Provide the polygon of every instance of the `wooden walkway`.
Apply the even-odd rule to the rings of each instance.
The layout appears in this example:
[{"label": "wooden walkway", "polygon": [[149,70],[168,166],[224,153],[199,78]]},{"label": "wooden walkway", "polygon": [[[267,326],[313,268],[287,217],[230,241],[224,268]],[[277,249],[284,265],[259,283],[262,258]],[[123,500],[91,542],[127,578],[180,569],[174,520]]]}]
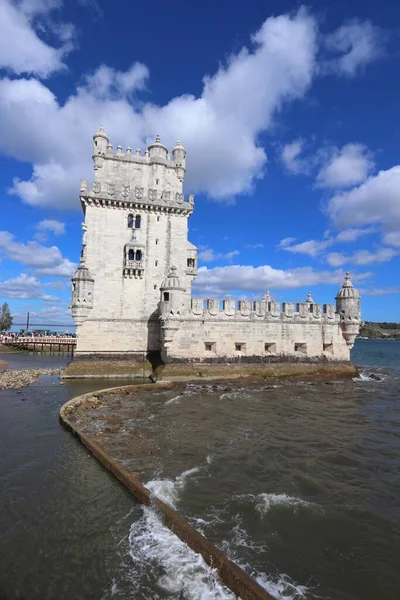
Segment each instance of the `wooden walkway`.
[{"label": "wooden walkway", "polygon": [[61,336],[58,337],[52,336],[34,337],[28,336],[14,338],[6,338],[3,340],[3,344],[19,350],[26,350],[41,353],[56,353],[73,354],[76,343],[76,338],[73,338]]}]

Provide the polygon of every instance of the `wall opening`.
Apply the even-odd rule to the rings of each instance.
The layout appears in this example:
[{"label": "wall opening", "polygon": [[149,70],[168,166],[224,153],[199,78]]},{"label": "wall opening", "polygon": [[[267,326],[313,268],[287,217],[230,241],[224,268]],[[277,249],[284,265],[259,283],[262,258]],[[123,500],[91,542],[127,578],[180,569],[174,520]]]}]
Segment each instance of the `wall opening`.
[{"label": "wall opening", "polygon": [[295,348],[294,346],[295,352],[297,352],[305,354],[307,353],[307,347],[306,343],[295,343]]},{"label": "wall opening", "polygon": [[157,222],[161,221],[160,220],[160,218],[158,215],[157,217]]},{"label": "wall opening", "polygon": [[158,266],[158,262],[157,259],[155,262],[155,266]]},{"label": "wall opening", "polygon": [[133,249],[129,249],[128,256],[128,260],[130,260],[130,261],[135,259],[134,251]]},{"label": "wall opening", "polygon": [[135,260],[137,261],[141,261],[142,259],[142,251],[140,250],[136,250],[135,256]]},{"label": "wall opening", "polygon": [[268,342],[267,341],[264,345],[264,349],[265,353],[271,355],[275,355],[276,353],[276,343]]},{"label": "wall opening", "polygon": [[245,343],[239,342],[240,343],[235,343],[235,351],[239,353],[245,353],[246,346]]},{"label": "wall opening", "polygon": [[215,353],[216,351],[216,343],[214,342],[205,342],[204,344],[205,350],[206,352],[210,352]]},{"label": "wall opening", "polygon": [[140,229],[141,227],[141,217],[140,215],[136,215],[135,220],[135,227],[136,229]]},{"label": "wall opening", "polygon": [[163,299],[165,302],[169,301],[170,297],[169,299],[169,292],[164,292],[163,295]]},{"label": "wall opening", "polygon": [[195,268],[195,259],[193,258],[187,258],[187,267],[190,268]]},{"label": "wall opening", "polygon": [[323,346],[323,351],[328,353],[333,354],[333,343],[331,342],[327,343],[324,343]]},{"label": "wall opening", "polygon": [[127,224],[128,228],[133,228],[134,220],[134,216],[131,214],[129,214],[127,220]]}]

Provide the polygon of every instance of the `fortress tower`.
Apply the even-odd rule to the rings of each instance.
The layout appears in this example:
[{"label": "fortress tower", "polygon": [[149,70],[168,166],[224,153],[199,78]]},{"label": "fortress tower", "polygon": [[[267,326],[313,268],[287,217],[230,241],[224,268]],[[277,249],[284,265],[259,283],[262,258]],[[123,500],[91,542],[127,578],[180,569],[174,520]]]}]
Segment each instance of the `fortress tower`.
[{"label": "fortress tower", "polygon": [[80,266],[73,278],[72,314],[77,326],[77,353],[114,352],[130,352],[148,350],[160,350],[160,328],[158,310],[161,283],[167,276],[171,266],[177,266],[189,304],[192,281],[197,273],[197,249],[188,240],[188,220],[194,209],[194,195],[184,198],[183,185],[186,168],[186,151],[179,140],[172,152],[172,161],[159,135],[143,154],[137,149],[133,154],[130,148],[123,151],[121,145],[114,150],[104,129],[102,126],[93,138],[94,183],[89,189],[85,180],[81,182],[80,198],[85,217]]},{"label": "fortress tower", "polygon": [[274,301],[269,291],[257,301],[210,298],[191,298],[191,284],[197,273],[197,248],[188,241],[188,220],[194,209],[194,196],[184,197],[183,186],[186,169],[186,151],[179,140],[172,151],[172,160],[159,135],[144,153],[119,146],[114,150],[104,130],[101,126],[93,138],[94,183],[89,189],[85,180],[81,184],[80,197],[85,217],[80,264],[72,280],[73,287],[71,311],[77,327],[76,358],[88,355],[111,356],[124,355],[131,363],[133,355],[156,351],[164,363],[227,363],[227,369],[232,363],[315,362],[350,361],[350,352],[360,328],[360,298],[347,273],[343,284],[336,297],[336,305],[316,303],[310,291],[305,301],[297,304]]}]

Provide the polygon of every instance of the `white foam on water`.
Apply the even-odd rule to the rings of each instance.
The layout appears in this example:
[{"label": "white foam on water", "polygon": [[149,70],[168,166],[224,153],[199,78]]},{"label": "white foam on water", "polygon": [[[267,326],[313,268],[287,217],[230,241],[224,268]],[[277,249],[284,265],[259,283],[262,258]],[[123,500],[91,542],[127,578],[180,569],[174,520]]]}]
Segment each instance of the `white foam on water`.
[{"label": "white foam on water", "polygon": [[285,574],[281,574],[274,576],[267,575],[263,573],[255,577],[256,581],[273,596],[278,600],[300,600],[307,597],[308,588],[305,586],[297,585]]},{"label": "white foam on water", "polygon": [[162,479],[150,481],[145,485],[152,493],[173,508],[176,508],[179,499],[180,493],[183,489],[186,483],[187,478],[201,471],[201,467],[197,466],[183,472],[174,479],[176,480]]},{"label": "white foam on water", "polygon": [[314,507],[315,504],[306,501],[299,498],[290,496],[286,494],[262,493],[256,496],[256,509],[263,517],[272,507],[278,506],[295,509],[307,507]]},{"label": "white foam on water", "polygon": [[206,456],[206,460],[207,464],[211,464],[214,458],[215,457],[211,454],[210,454]]},{"label": "white foam on water", "polygon": [[207,565],[201,556],[193,551],[166,527],[162,523],[153,509],[144,506],[143,516],[140,520],[132,524],[129,536],[130,552],[138,576],[141,569],[148,571],[154,570],[158,586],[172,594],[176,594],[188,600],[233,600],[237,597],[220,583],[217,573]]},{"label": "white foam on water", "polygon": [[181,397],[182,399],[182,395],[178,395],[174,397],[165,402],[164,405],[166,406],[180,399]]}]

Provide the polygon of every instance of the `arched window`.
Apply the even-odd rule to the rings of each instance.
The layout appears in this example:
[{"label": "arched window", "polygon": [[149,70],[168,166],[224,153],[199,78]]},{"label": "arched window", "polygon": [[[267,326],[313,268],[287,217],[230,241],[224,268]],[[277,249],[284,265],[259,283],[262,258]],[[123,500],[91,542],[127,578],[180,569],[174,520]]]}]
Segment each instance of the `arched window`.
[{"label": "arched window", "polygon": [[141,261],[142,259],[142,251],[140,250],[136,250],[135,256],[135,260],[137,261]]},{"label": "arched window", "polygon": [[128,256],[128,258],[130,261],[135,259],[134,255],[134,251],[133,249],[129,249]]},{"label": "arched window", "polygon": [[133,228],[134,220],[134,218],[132,214],[129,214],[128,217],[127,224],[128,228]]},{"label": "arched window", "polygon": [[136,229],[140,229],[141,225],[141,217],[140,215],[136,215],[135,220],[135,227]]}]

